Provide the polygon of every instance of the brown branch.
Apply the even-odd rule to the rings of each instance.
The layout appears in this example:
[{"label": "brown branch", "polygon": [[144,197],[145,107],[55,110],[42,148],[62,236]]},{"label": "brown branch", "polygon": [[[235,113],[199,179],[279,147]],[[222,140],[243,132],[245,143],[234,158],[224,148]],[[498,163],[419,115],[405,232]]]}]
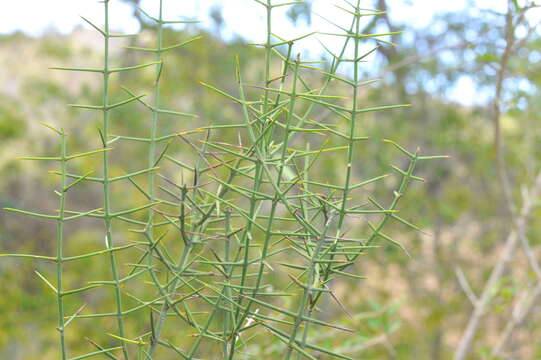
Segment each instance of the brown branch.
[{"label": "brown branch", "polygon": [[510,59],[516,42],[515,33],[515,27],[524,20],[524,14],[528,8],[521,9],[515,21],[513,16],[514,10],[513,1],[509,0],[506,18],[505,36],[506,46],[500,59],[496,82],[494,99],[492,105],[491,120],[494,127],[494,143],[496,155],[496,163],[499,181],[506,207],[512,221],[512,228],[504,245],[504,249],[498,262],[492,271],[479,299],[474,305],[474,309],[454,355],[454,360],[464,360],[471,349],[472,343],[488,304],[492,297],[493,289],[502,277],[507,267],[513,258],[519,241],[524,245],[527,241],[525,234],[528,219],[534,207],[535,202],[541,190],[541,171],[528,195],[524,200],[521,211],[517,213],[512,193],[512,187],[509,179],[505,157],[504,144],[501,131],[501,115],[502,111],[501,102],[504,84]]}]

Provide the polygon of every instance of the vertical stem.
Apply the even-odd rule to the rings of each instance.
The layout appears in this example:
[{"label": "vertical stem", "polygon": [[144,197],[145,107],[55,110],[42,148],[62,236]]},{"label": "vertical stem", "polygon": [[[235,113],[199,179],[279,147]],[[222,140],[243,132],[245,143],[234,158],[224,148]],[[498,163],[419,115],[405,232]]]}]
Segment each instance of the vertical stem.
[{"label": "vertical stem", "polygon": [[271,0],[267,0],[266,13],[267,37],[265,47],[265,89],[264,94],[263,113],[267,113],[268,109],[269,97],[269,93],[268,88],[271,82],[270,73],[272,49],[271,45],[272,27],[272,5]]},{"label": "vertical stem", "polygon": [[[232,313],[231,304],[227,303],[226,307],[230,310],[224,310],[223,321],[223,345],[224,359],[227,359],[229,357],[229,353],[230,347],[227,338],[230,331],[231,326],[230,321],[230,316],[232,319]],[[231,232],[231,212],[228,208],[225,211],[225,230],[224,253],[224,261],[228,264],[231,260],[231,240],[230,236]],[[226,265],[224,269],[224,273],[227,274],[225,281],[227,285],[224,286],[225,297],[229,300],[232,298],[231,288],[228,284],[230,283],[231,279],[231,273],[233,266]]]},{"label": "vertical stem", "polygon": [[[186,270],[189,264],[189,257],[192,251],[194,244],[192,240],[187,236],[184,240],[184,248],[175,271],[174,278],[168,286],[167,286],[163,304],[161,308],[156,326],[153,332],[154,333],[154,337],[151,342],[146,360],[152,360],[164,326],[170,306],[169,299],[169,292],[174,292],[179,282],[181,279],[182,275]],[[184,210],[187,192],[186,186],[182,188],[181,207],[179,219],[180,219],[180,225],[183,229],[185,225],[185,212]]]},{"label": "vertical stem", "polygon": [[[259,190],[263,181],[263,170],[262,172],[264,158],[266,151],[271,140],[269,137],[265,137],[262,143],[260,150],[257,149],[257,136],[251,127],[248,111],[244,105],[243,110],[244,116],[251,140],[254,142],[255,151],[254,153],[259,155],[259,161],[256,162],[254,172],[254,191],[251,196],[249,214],[250,221],[247,222],[241,241],[241,245],[243,248],[243,264],[241,274],[238,303],[240,305],[242,304],[242,298],[248,268],[249,253],[252,234],[252,223],[257,221],[257,205],[258,203],[256,194]],[[265,81],[264,100],[262,110],[262,114],[268,114],[269,96],[268,88],[270,84],[270,79],[271,53],[272,5],[271,0],[267,0],[266,7],[266,14],[267,36],[265,47]],[[236,326],[231,335],[231,343],[228,360],[232,360],[234,358],[236,342],[237,338],[236,333],[241,325],[244,318],[248,315],[248,311],[243,314],[240,313],[240,306],[236,310],[235,314]],[[240,68],[237,68],[238,74],[239,87],[242,98],[244,95],[244,91],[240,73]],[[265,127],[267,122],[264,118],[261,127],[262,131]],[[273,201],[273,210],[276,205]]]},{"label": "vertical stem", "polygon": [[221,293],[216,301],[216,304],[208,318],[206,322],[204,327],[201,330],[190,350],[190,351],[186,357],[186,358],[192,360],[195,355],[195,354],[201,343],[203,336],[207,333],[210,326],[216,313],[220,303],[222,301],[223,293],[222,294]]},{"label": "vertical stem", "polygon": [[[109,101],[109,41],[110,37],[109,28],[109,0],[104,0],[104,23],[105,21],[104,30],[105,34],[104,39],[104,58],[103,81],[103,138],[103,147],[106,148],[109,135],[109,130],[110,114],[108,109]],[[105,238],[106,244],[109,249],[113,248],[112,229],[111,206],[110,184],[109,165],[109,151],[103,151],[103,175],[104,179],[103,183],[104,203]],[[114,285],[116,308],[116,315],[118,331],[120,337],[125,338],[122,299],[115,252],[110,250],[109,255]],[[122,341],[122,349],[124,358],[129,360],[126,344]]]},{"label": "vertical stem", "polygon": [[[167,316],[170,306],[168,293],[175,290],[184,271],[185,272],[189,262],[188,260],[194,245],[193,240],[183,234],[184,248],[177,264],[175,277],[167,287],[163,305],[161,307],[156,326],[153,332],[154,336],[148,351],[147,359],[151,360],[156,350]],[[156,80],[154,86],[154,101],[152,115],[151,131],[149,153],[149,168],[155,167],[156,147],[156,142],[159,116],[160,100],[160,79],[163,65],[162,61],[163,43],[163,0],[159,0],[159,16],[157,20],[158,32],[156,59],[159,64],[156,73]],[[185,226],[185,217],[184,213],[185,201],[188,189],[184,186],[182,190],[180,224],[181,228]],[[149,185],[148,192],[152,202],[154,200],[155,176],[152,171],[149,175]],[[150,239],[153,239],[154,213],[150,208],[149,215],[149,221],[148,234]],[[152,256],[148,255],[149,266],[151,266]],[[194,186],[194,192],[198,190]]]},{"label": "vertical stem", "polygon": [[[308,193],[309,167],[310,159],[308,156],[305,160],[304,169],[304,176],[303,191]],[[303,331],[302,340],[302,344],[306,344],[308,339],[309,323],[306,323]],[[304,218],[309,218],[309,212],[308,210],[301,200],[300,205],[302,209]],[[310,306],[307,311],[307,316],[310,317],[312,313],[313,308],[314,307]],[[297,359],[300,360],[303,356],[299,351],[297,354]],[[310,151],[310,145],[308,142],[306,145],[306,151]],[[310,241],[310,237],[305,237],[304,240],[306,242]]]},{"label": "vertical stem", "polygon": [[[270,140],[265,141],[258,152],[256,141],[257,141],[257,135],[253,130],[250,123],[247,109],[243,105],[243,113],[249,133],[251,139],[254,143],[256,154],[260,155],[260,161],[256,162],[254,172],[254,192],[251,196],[249,214],[250,221],[247,222],[241,241],[241,245],[243,248],[243,259],[244,265],[242,269],[240,284],[240,294],[242,295],[244,291],[243,287],[246,281],[247,268],[250,245],[252,225],[257,219],[257,196],[256,194],[259,190],[263,180],[262,161],[261,155],[265,156]],[[262,114],[268,114],[269,92],[267,89],[270,83],[271,47],[271,21],[272,11],[271,0],[267,0],[266,8],[267,38],[265,46],[265,81],[264,100],[262,108]],[[229,359],[233,359],[236,338],[233,334]],[[244,90],[240,75],[240,69],[238,69],[239,83],[239,87],[242,97]],[[237,307],[235,317],[238,319],[240,315],[240,307]],[[261,129],[265,128],[266,119],[263,119],[263,124],[261,124]],[[242,301],[242,297],[239,297],[239,306]],[[237,325],[242,322],[237,321]]]},{"label": "vertical stem", "polygon": [[[263,242],[263,248],[255,285],[252,293],[252,297],[256,297],[260,287],[263,276],[264,262],[267,255],[272,235],[272,227],[275,221],[276,212],[280,199],[284,194],[280,194],[284,170],[286,166],[286,158],[289,139],[291,134],[290,129],[292,125],[294,108],[295,108],[296,98],[296,91],[300,61],[298,56],[295,63],[290,106],[286,118],[286,127],[284,131],[284,136],[282,146],[282,151],[280,161],[277,166],[279,167],[277,177],[275,195],[272,203],[264,239]],[[249,301],[243,316],[238,323],[240,325],[249,314],[250,309],[253,302]],[[272,181],[269,176],[269,181]]]},{"label": "vertical stem", "polygon": [[[159,115],[158,111],[160,104],[160,80],[163,64],[161,63],[156,67],[156,77],[153,92],[153,105],[151,119],[150,139],[148,157],[148,168],[153,168],[156,157],[156,143],[158,119]],[[152,270],[153,262],[152,249],[154,246],[154,211],[152,207],[148,210],[148,224],[146,229],[149,242],[149,253],[147,257],[147,264],[151,272]],[[159,0],[159,16],[157,24],[158,30],[158,35],[156,57],[157,62],[161,61],[161,57],[163,42],[163,1]],[[154,353],[156,345],[159,339],[161,331],[165,318],[161,311],[158,321],[158,327],[152,330],[155,337],[152,341],[147,358],[151,359]],[[155,201],[155,174],[152,170],[148,175],[148,195],[151,202]],[[162,309],[167,309],[167,293]]]},{"label": "vertical stem", "polygon": [[[241,240],[240,245],[242,248],[243,263],[240,282],[239,293],[238,303],[241,305],[242,301],[242,296],[244,292],[244,287],[248,270],[249,256],[250,245],[252,237],[251,233],[252,229],[252,222],[257,221],[257,197],[256,192],[258,192],[261,184],[263,175],[262,174],[260,161],[258,162],[255,167],[254,192],[250,200],[250,204],[249,217],[251,221],[247,221],[246,228],[243,233],[243,236]],[[231,344],[229,356],[229,360],[233,359],[234,357],[236,341],[237,336],[236,335],[237,329],[235,329],[231,335]],[[239,320],[240,315],[240,306],[236,309],[235,316],[237,327],[243,322]]]},{"label": "vertical stem", "polygon": [[[159,115],[158,110],[160,106],[160,77],[163,65],[161,62],[163,42],[163,8],[162,4],[163,0],[160,0],[159,3],[158,36],[156,56],[155,60],[159,63],[156,67],[156,77],[153,92],[153,102],[151,123],[148,162],[148,169],[155,167],[156,156],[157,134]],[[155,201],[155,171],[150,171],[148,175],[148,192],[151,202]],[[148,228],[148,232],[152,240],[153,237],[154,225],[154,211],[151,206],[148,213],[149,219]],[[149,255],[149,259],[153,258]]]},{"label": "vertical stem", "polygon": [[[347,200],[349,194],[351,181],[353,154],[355,143],[355,135],[357,114],[356,112],[358,101],[359,61],[359,38],[355,38],[354,49],[354,64],[353,83],[354,81],[353,90],[352,109],[351,113],[349,135],[348,146],[346,175],[343,193],[341,209],[339,216],[337,232],[337,237],[338,239],[345,219],[345,215]],[[359,10],[360,0],[358,0],[357,3],[355,19],[356,19],[355,26],[355,34],[360,34],[360,8]]]},{"label": "vertical stem", "polygon": [[[332,216],[331,215],[324,225],[324,228],[320,236],[317,240],[317,244],[311,257],[307,277],[308,281],[303,290],[303,296],[301,299],[293,328],[290,334],[289,340],[289,344],[285,358],[285,360],[289,360],[292,354],[293,346],[296,340],[298,330],[304,319],[306,309],[308,300],[312,292],[311,288],[314,286],[314,281],[316,270],[316,262],[319,258],[322,246],[325,241],[328,228],[332,220]],[[303,348],[307,337],[303,337]]]},{"label": "vertical stem", "polygon": [[[333,248],[337,247],[340,238],[344,222],[348,196],[350,191],[352,168],[355,139],[356,123],[357,115],[356,111],[358,103],[359,61],[359,44],[360,38],[354,37],[354,64],[352,92],[352,107],[350,119],[347,159],[345,180],[342,197],[340,213],[338,217],[336,235],[337,240]],[[352,32],[358,36],[360,33],[360,0],[358,0],[355,10],[355,14],[351,27]],[[325,284],[331,275],[332,263],[326,270],[322,282]],[[322,293],[314,294],[315,299],[309,311],[312,312]],[[305,337],[308,331],[309,322],[304,329]],[[345,53],[347,42],[342,50],[341,56]],[[339,64],[336,64],[336,70]],[[335,256],[331,255],[331,259]]]},{"label": "vertical stem", "polygon": [[63,129],[61,131],[61,170],[60,193],[60,206],[56,229],[56,258],[57,292],[58,316],[58,328],[60,340],[60,344],[61,360],[67,360],[67,351],[65,342],[64,321],[64,306],[62,293],[63,291],[63,236],[65,205],[65,193],[67,168],[66,149],[66,136]]}]

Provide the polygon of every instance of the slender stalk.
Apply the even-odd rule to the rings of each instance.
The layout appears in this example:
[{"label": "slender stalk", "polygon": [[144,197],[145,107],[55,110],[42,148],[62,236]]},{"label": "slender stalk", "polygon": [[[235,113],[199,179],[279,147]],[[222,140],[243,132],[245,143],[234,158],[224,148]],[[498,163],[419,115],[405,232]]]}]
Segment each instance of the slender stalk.
[{"label": "slender stalk", "polygon": [[[341,204],[341,209],[338,220],[337,231],[336,238],[340,238],[343,225],[345,219],[347,202],[351,186],[351,180],[353,161],[353,156],[355,145],[355,136],[357,117],[356,111],[358,103],[359,61],[359,45],[360,39],[355,37],[354,42],[354,59],[355,59],[353,68],[352,107],[350,122],[347,158],[345,179]],[[357,1],[355,20],[355,34],[360,34],[360,0]]]},{"label": "slender stalk", "polygon": [[[153,89],[153,103],[151,123],[148,160],[148,169],[156,167],[156,154],[158,123],[159,119],[160,97],[160,76],[163,66],[162,61],[163,39],[163,0],[159,0],[159,20],[157,24],[158,31],[157,32],[158,37],[155,58],[155,62],[159,64],[156,67],[156,77]],[[151,202],[155,201],[155,181],[156,177],[155,172],[151,171],[148,175],[148,192]],[[151,238],[153,238],[154,226],[154,210],[149,208],[148,231]],[[149,258],[153,258],[150,255]]]},{"label": "slender stalk", "polygon": [[66,136],[63,130],[61,130],[61,163],[60,197],[60,205],[56,229],[56,265],[57,287],[58,320],[58,328],[60,340],[60,351],[62,360],[67,360],[67,350],[65,340],[65,330],[64,326],[65,322],[64,317],[64,303],[62,294],[63,290],[63,239],[65,215],[65,202],[67,179],[66,175],[67,171]]},{"label": "slender stalk", "polygon": [[[103,92],[102,100],[103,108],[103,149],[107,148],[107,143],[109,136],[110,117],[109,104],[109,78],[110,74],[109,61],[109,41],[110,37],[109,24],[109,0],[104,0],[104,46]],[[103,151],[103,184],[104,206],[105,240],[108,249],[113,248],[114,244],[112,237],[112,217],[110,185],[110,166],[109,151]],[[116,308],[116,314],[118,333],[120,337],[125,338],[124,321],[121,290],[115,252],[111,251],[109,255],[110,262],[114,285]],[[125,360],[129,359],[127,347],[124,341],[121,342],[123,356]]]},{"label": "slender stalk", "polygon": [[[265,87],[263,105],[263,114],[267,113],[270,104],[269,97],[269,88],[271,81],[271,77],[270,73],[271,69],[272,53],[272,42],[271,44],[272,36],[272,0],[267,0],[266,11],[266,32],[265,57]],[[270,140],[270,136],[265,144],[267,148],[271,139]],[[263,124],[263,127],[266,123],[266,120]]]},{"label": "slender stalk", "polygon": [[[235,321],[238,327],[233,330],[230,341],[231,341],[229,356],[230,360],[234,358],[236,344],[238,336],[236,334],[241,325],[248,314],[248,311],[242,314],[240,310],[243,301],[244,287],[246,283],[249,262],[250,246],[252,238],[252,231],[253,223],[257,220],[258,198],[257,194],[260,190],[263,180],[263,168],[262,161],[265,161],[268,147],[271,141],[270,136],[264,136],[264,141],[259,143],[255,132],[251,125],[247,107],[243,105],[243,113],[250,137],[255,148],[255,152],[259,158],[255,165],[254,174],[253,191],[250,199],[249,220],[246,225],[241,242],[243,250],[243,264],[241,272],[239,304],[235,313]],[[270,73],[272,50],[272,5],[271,0],[267,0],[266,7],[266,25],[267,35],[265,47],[265,84],[264,97],[262,109],[262,114],[269,114],[269,107],[270,101],[268,88],[271,82],[271,77]],[[237,69],[238,73],[239,89],[241,95],[244,99],[244,93],[243,84],[241,80],[240,69]],[[263,122],[260,126],[260,132],[264,135],[263,129],[269,124],[269,116],[261,118]],[[256,282],[260,285],[264,258],[262,256],[260,268]],[[273,217],[277,203],[273,201],[271,213],[271,217]],[[268,241],[264,242],[264,253],[268,247]]]},{"label": "slender stalk", "polygon": [[[160,342],[160,338],[167,316],[168,311],[171,307],[171,303],[169,299],[169,293],[175,290],[184,273],[189,265],[189,258],[194,246],[193,240],[188,237],[184,239],[185,242],[183,252],[175,269],[173,269],[175,277],[166,288],[165,298],[159,314],[157,323],[153,331],[154,336],[153,336],[147,355],[147,360],[152,360],[157,346]],[[182,191],[180,221],[180,226],[183,227],[185,219],[184,206],[186,199],[186,195],[187,189],[184,187]]]},{"label": "slender stalk", "polygon": [[[243,265],[241,270],[240,291],[240,295],[244,294],[244,289],[248,267],[253,223],[257,220],[258,196],[256,195],[260,190],[263,180],[262,162],[265,158],[270,140],[268,136],[263,137],[265,139],[261,144],[257,140],[257,136],[255,130],[251,125],[247,107],[243,105],[243,113],[250,137],[253,143],[255,152],[259,158],[255,165],[254,172],[253,191],[250,200],[249,217],[240,243],[243,250]],[[262,107],[262,114],[269,114],[269,104],[270,104],[268,87],[271,82],[270,72],[272,51],[272,5],[271,0],[267,0],[266,5],[266,28],[267,32],[265,48],[265,68],[264,73],[265,83],[264,98]],[[234,329],[231,339],[231,344],[229,356],[230,360],[234,358],[237,335]],[[243,299],[241,295],[238,301],[239,306],[236,310],[235,315],[237,326],[242,324],[240,309]],[[263,117],[260,126],[260,132],[264,134],[263,130],[268,123],[269,118],[268,115]],[[244,91],[240,76],[240,69],[237,69],[238,73],[239,88],[242,97]]]},{"label": "slender stalk", "polygon": [[[346,173],[343,187],[340,211],[338,215],[336,238],[340,239],[346,214],[346,208],[349,194],[351,187],[351,181],[353,158],[355,143],[355,138],[357,115],[356,111],[358,103],[359,63],[360,59],[359,38],[354,38],[354,55],[352,88],[352,102],[349,128],[348,149],[346,157]],[[360,34],[360,0],[358,0],[355,13],[351,27],[355,34]],[[322,283],[327,283],[331,275],[332,264],[329,264],[323,278]],[[320,297],[323,293],[314,294],[315,299],[307,312],[312,312]],[[310,323],[305,324],[303,341],[305,343]],[[346,40],[340,58],[341,58],[345,52],[347,44]],[[335,251],[338,245],[337,241],[330,251]],[[331,260],[335,257],[331,254],[330,258]],[[339,63],[335,66],[338,67]]]},{"label": "slender stalk", "polygon": [[[153,332],[153,338],[148,352],[147,359],[151,359],[156,349],[157,344],[161,343],[160,337],[167,318],[167,313],[171,307],[171,302],[168,295],[176,290],[180,281],[185,282],[182,278],[190,265],[190,256],[195,245],[199,243],[198,235],[191,235],[204,233],[209,219],[214,211],[214,206],[194,225],[192,221],[188,221],[185,212],[187,200],[196,206],[196,202],[189,197],[187,187],[183,184],[179,207],[180,207],[179,224],[181,231],[181,236],[184,242],[184,248],[175,266],[169,269],[174,277],[164,289],[159,289],[165,299],[158,316],[158,320]],[[163,25],[171,23],[187,23],[191,21],[164,21],[163,16],[163,0],[159,1],[159,15],[157,19],[151,18],[157,23],[158,31],[158,42],[155,50],[156,56],[156,63],[160,63],[156,73],[156,81],[154,87],[154,104],[153,108],[149,153],[149,166],[156,166],[156,144],[162,139],[157,136],[159,113],[173,113],[169,111],[161,110],[160,97],[160,77],[163,67],[162,56],[164,52],[191,42],[196,38],[181,44],[167,47],[163,47]],[[197,199],[198,193],[200,168],[206,160],[204,156],[206,149],[200,153],[193,170],[194,174],[194,183],[192,189],[193,199]],[[154,175],[149,180],[149,193],[152,198],[156,187]],[[147,235],[152,240],[153,215],[149,214],[150,218]],[[148,263],[152,261],[149,257]],[[160,287],[156,280],[156,285]]]},{"label": "slender stalk", "polygon": [[[318,260],[328,229],[333,218],[331,215],[324,225],[324,228],[319,239],[317,239],[317,243],[311,257],[307,276],[308,282],[304,285],[303,294],[298,309],[297,315],[295,318],[295,323],[290,333],[289,341],[285,358],[285,360],[289,360],[293,350],[293,345],[296,341],[297,333],[300,326],[304,320],[304,315],[308,304],[308,300],[312,293],[312,288],[315,282],[316,265],[316,260]],[[306,343],[306,337],[303,336],[301,348],[305,347]]]},{"label": "slender stalk", "polygon": [[[231,325],[234,326],[233,311],[230,304],[226,306],[230,309],[228,311],[224,310],[223,313],[223,349],[224,359],[229,358],[230,350],[229,342],[227,340],[231,330]],[[227,208],[225,211],[225,226],[224,257],[224,261],[227,263],[231,261],[231,211]],[[229,286],[231,279],[230,275],[232,272],[232,266],[224,266],[224,271],[227,275],[225,280],[224,291],[227,299],[231,299],[232,297],[231,287]]]},{"label": "slender stalk", "polygon": [[[174,278],[166,287],[165,292],[165,300],[159,313],[157,323],[153,331],[154,336],[147,354],[147,359],[151,359],[155,352],[157,344],[161,342],[160,337],[167,318],[167,313],[171,307],[171,303],[169,298],[169,294],[177,289],[179,282],[185,282],[182,278],[190,265],[190,256],[194,247],[199,241],[198,239],[199,235],[191,235],[204,233],[209,220],[214,210],[213,206],[207,213],[202,215],[200,220],[195,224],[188,222],[184,213],[186,204],[188,200],[194,204],[196,200],[189,199],[187,187],[184,184],[180,200],[180,208],[179,223],[184,243],[184,248],[181,255],[178,260],[176,265],[172,270]],[[156,61],[162,63],[161,54],[168,49],[163,47],[163,24],[168,23],[163,18],[163,1],[160,1],[159,19],[155,19],[158,24],[158,44],[156,54]],[[159,106],[159,77],[162,69],[158,69],[154,95],[155,101],[153,115],[153,134],[150,141],[151,145],[156,138],[157,117]],[[204,157],[205,149],[197,159],[194,169],[194,183],[192,191],[193,199],[197,199],[200,176],[200,169],[205,161]],[[151,149],[150,161],[154,164],[155,150]],[[190,235],[186,230],[186,226],[191,228]],[[155,188],[155,184],[151,186]]]},{"label": "slender stalk", "polygon": [[[159,0],[159,12],[157,26],[157,44],[156,48],[155,61],[159,63],[156,69],[156,77],[153,89],[153,106],[151,116],[151,123],[148,158],[148,167],[151,168],[155,166],[156,156],[156,143],[159,115],[158,109],[160,108],[160,76],[163,65],[161,62],[162,58],[163,36],[163,0]],[[167,303],[167,293],[166,297],[160,313],[158,319],[157,327],[153,329],[154,338],[153,338],[147,355],[147,359],[152,359],[157,345],[160,339],[161,332],[166,316],[165,316],[168,308]],[[146,231],[149,241],[149,248],[147,258],[147,264],[150,270],[153,265],[152,249],[154,246],[154,210],[151,206],[148,213],[148,222]],[[155,172],[150,172],[148,176],[148,186],[147,191],[151,202],[155,201]]]},{"label": "slender stalk", "polygon": [[[157,323],[154,330],[154,337],[152,341],[148,352],[147,359],[150,360],[155,353],[156,347],[160,340],[161,333],[165,324],[165,321],[167,317],[167,313],[171,307],[171,302],[168,297],[169,294],[167,293],[163,304],[159,314]],[[180,260],[175,270],[175,277],[168,288],[167,287],[168,292],[175,289],[181,279],[182,274],[186,271],[190,253],[192,252],[193,245],[186,245],[183,250]]]},{"label": "slender stalk", "polygon": [[[255,193],[258,191],[261,184],[262,175],[261,174],[261,167],[256,165],[255,179],[254,184],[254,192],[250,200],[249,218],[252,220],[246,222],[246,229],[243,233],[243,237],[240,244],[243,255],[243,264],[241,272],[240,289],[240,294],[242,295],[244,291],[244,287],[246,283],[249,261],[249,255],[250,245],[252,238],[251,232],[253,224],[253,222],[257,221],[257,197]],[[231,344],[229,354],[229,359],[234,359],[235,348],[237,337],[235,329],[231,335]],[[239,297],[238,301],[239,305],[236,310],[235,317],[235,322],[239,327],[240,307],[242,303],[242,297]]]},{"label": "slender stalk", "polygon": [[[295,65],[293,76],[293,80],[291,98],[289,109],[286,118],[286,127],[284,131],[284,136],[282,144],[282,149],[280,161],[277,165],[278,169],[278,172],[276,180],[276,188],[274,198],[271,207],[263,242],[263,247],[259,266],[252,296],[255,297],[260,288],[263,276],[264,262],[267,256],[268,250],[272,236],[272,228],[275,222],[275,219],[277,207],[280,202],[280,197],[285,194],[280,194],[284,171],[286,167],[287,161],[286,157],[289,140],[291,133],[290,129],[292,125],[294,109],[295,109],[296,91],[300,59],[297,58]],[[253,302],[249,301],[243,316],[238,323],[242,324],[243,320],[248,316]],[[273,181],[270,177],[269,181]]]},{"label": "slender stalk", "polygon": [[[356,141],[355,137],[357,116],[359,115],[357,108],[358,104],[359,78],[359,64],[364,56],[361,56],[359,44],[360,38],[354,38],[354,56],[353,81],[349,82],[352,87],[352,105],[350,113],[350,126],[349,131],[346,176],[343,191],[336,235],[336,242],[327,250],[322,255],[329,253],[329,259],[331,262],[322,273],[322,277],[319,282],[324,284],[328,283],[335,268],[337,271],[340,266],[333,266],[332,262],[339,244],[342,234],[345,217],[347,212],[346,208],[347,202],[352,187],[351,183],[354,148]],[[417,154],[409,154],[410,162],[408,169],[403,175],[389,210],[394,211],[412,179],[415,166],[418,160]],[[382,229],[389,219],[390,215],[385,215],[381,221],[377,226],[372,228],[372,234],[365,244],[369,246],[375,239],[379,237]],[[355,12],[353,26],[356,29],[351,33],[360,34],[360,1],[358,0]],[[308,316],[311,315],[320,298],[325,292],[318,292],[312,296],[313,298],[308,309]],[[303,349],[307,340],[310,323],[306,323],[301,345]],[[355,255],[351,256],[345,255],[349,262],[342,269],[353,263],[360,255]]]}]

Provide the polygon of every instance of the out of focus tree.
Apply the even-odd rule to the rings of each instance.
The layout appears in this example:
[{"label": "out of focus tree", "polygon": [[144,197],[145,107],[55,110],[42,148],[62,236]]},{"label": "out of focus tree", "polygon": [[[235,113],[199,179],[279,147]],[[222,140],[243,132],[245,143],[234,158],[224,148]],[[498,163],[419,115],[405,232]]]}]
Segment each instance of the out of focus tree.
[{"label": "out of focus tree", "polygon": [[287,12],[287,15],[291,21],[295,24],[304,19],[305,23],[309,25],[311,24],[312,16],[312,1],[305,1],[292,6],[291,6]]}]

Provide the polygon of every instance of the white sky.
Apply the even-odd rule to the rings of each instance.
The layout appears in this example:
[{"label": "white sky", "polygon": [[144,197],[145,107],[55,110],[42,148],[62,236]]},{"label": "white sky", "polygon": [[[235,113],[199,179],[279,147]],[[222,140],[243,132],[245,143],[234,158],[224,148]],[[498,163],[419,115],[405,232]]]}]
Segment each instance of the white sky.
[{"label": "white sky", "polygon": [[[4,5],[0,15],[0,33],[8,33],[19,30],[31,35],[38,35],[47,29],[53,28],[62,33],[68,33],[77,25],[88,26],[79,18],[80,14],[97,24],[102,24],[103,6],[95,0],[16,0]],[[212,6],[221,5],[226,26],[222,33],[224,38],[229,39],[235,34],[241,34],[250,41],[261,42],[264,38],[265,29],[263,16],[264,8],[251,0],[164,0],[164,13],[169,15],[169,20],[183,18],[198,18],[204,27],[210,28],[213,24],[208,14]],[[439,12],[463,10],[467,5],[467,0],[388,0],[391,18],[397,22],[403,23],[406,28],[421,27],[428,24],[433,16]],[[314,30],[336,32],[335,28],[316,16],[312,16],[312,26],[294,27],[285,16],[286,7],[276,9],[274,28],[280,28],[279,36],[291,39]],[[119,0],[111,0],[110,5],[112,29],[132,33],[138,31],[138,23],[132,16],[132,8]],[[339,0],[315,0],[313,9],[316,14],[322,14],[339,24],[349,17],[335,7],[336,4],[344,4]],[[463,103],[471,103],[476,91],[472,82],[464,81],[458,83],[458,88],[450,97]],[[475,0],[475,5],[504,12],[506,0]],[[305,51],[322,48],[315,39],[306,39],[300,46]],[[159,0],[142,0],[142,7],[152,15]],[[290,0],[272,0],[276,3],[286,2]]]},{"label": "white sky", "polygon": [[[0,13],[0,33],[7,33],[16,30],[22,30],[27,33],[37,35],[50,26],[64,33],[69,32],[75,26],[82,23],[79,14],[94,20],[99,24],[102,17],[102,5],[95,0],[17,0],[5,5]],[[212,6],[219,5],[223,6],[223,13],[229,32],[251,34],[255,37],[262,35],[262,7],[251,0],[164,0],[165,13],[173,17],[193,17],[203,21],[204,25],[209,26],[211,22],[207,12]],[[404,23],[408,26],[420,26],[428,24],[432,16],[438,12],[447,11],[457,11],[465,8],[467,1],[463,0],[442,1],[436,0],[389,0],[390,14],[395,19]],[[121,24],[122,29],[131,32],[137,31],[137,23],[131,16],[131,8],[120,0],[112,0],[110,4],[112,23]],[[336,19],[343,15],[333,5],[343,3],[339,0],[315,0],[314,12]],[[507,0],[474,0],[477,6],[503,11]],[[158,0],[142,0],[142,7],[150,13],[154,13]],[[288,31],[294,28],[283,17],[277,21],[277,25]],[[314,16],[313,21],[313,27],[320,29],[328,25],[323,21]],[[276,9],[277,13],[285,13],[286,7]],[[277,3],[287,0],[273,0]]]}]

